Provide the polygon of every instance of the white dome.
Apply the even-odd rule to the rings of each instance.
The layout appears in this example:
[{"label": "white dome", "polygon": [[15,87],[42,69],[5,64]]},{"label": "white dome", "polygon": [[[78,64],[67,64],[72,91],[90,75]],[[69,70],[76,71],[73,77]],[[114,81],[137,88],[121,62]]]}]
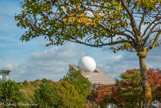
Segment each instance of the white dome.
[{"label": "white dome", "polygon": [[92,72],[95,71],[96,67],[96,63],[94,59],[91,57],[87,56],[83,56],[79,61],[78,63],[78,67],[83,70],[88,72]]}]

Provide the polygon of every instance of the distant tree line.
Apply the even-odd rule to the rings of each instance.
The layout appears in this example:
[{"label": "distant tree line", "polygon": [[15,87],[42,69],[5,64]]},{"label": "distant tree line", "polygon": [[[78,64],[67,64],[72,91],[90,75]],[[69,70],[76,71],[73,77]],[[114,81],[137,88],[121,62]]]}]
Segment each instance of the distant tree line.
[{"label": "distant tree line", "polygon": [[18,108],[31,108],[37,106],[35,107],[42,108],[82,108],[82,107],[85,103],[87,101],[86,96],[88,95],[88,91],[89,91],[91,87],[91,83],[88,82],[88,79],[84,78],[80,73],[79,71],[77,72],[72,72],[72,70],[70,70],[64,78],[57,82],[53,82],[55,81],[45,79],[32,81],[26,81],[17,83],[14,81],[8,80],[10,81],[4,82],[0,82],[0,108],[2,107],[7,108],[15,107]]},{"label": "distant tree line", "polygon": [[[14,107],[19,108],[36,108],[34,107],[41,108],[86,108],[85,104],[87,101],[96,104],[100,105],[101,108],[105,108],[110,103],[114,104],[116,108],[144,108],[145,103],[144,102],[144,94],[142,89],[141,76],[139,71],[141,71],[138,69],[128,70],[124,73],[120,75],[120,80],[116,79],[116,84],[112,85],[105,85],[99,86],[96,90],[92,90],[91,85],[87,78],[85,78],[81,75],[80,71],[76,72],[75,72],[71,69],[70,69],[66,76],[57,82],[50,80],[45,79],[32,81],[26,81],[17,83],[14,81],[0,82],[0,108],[10,108]],[[157,101],[161,102],[161,74],[160,70],[150,69],[148,71],[148,78],[152,91],[153,101]],[[89,105],[88,108],[89,108],[93,107]]]}]

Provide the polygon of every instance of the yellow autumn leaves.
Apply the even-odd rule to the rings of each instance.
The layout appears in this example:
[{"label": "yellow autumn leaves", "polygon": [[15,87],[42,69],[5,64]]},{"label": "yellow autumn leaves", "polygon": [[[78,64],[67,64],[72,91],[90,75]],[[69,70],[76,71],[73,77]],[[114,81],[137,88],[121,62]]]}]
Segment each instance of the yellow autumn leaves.
[{"label": "yellow autumn leaves", "polygon": [[98,15],[94,15],[94,17],[88,17],[86,13],[83,13],[81,14],[77,17],[76,17],[73,15],[71,15],[71,16],[67,18],[67,17],[64,18],[64,22],[68,22],[72,23],[75,22],[85,24],[86,26],[91,25],[97,26],[96,25],[96,24],[100,24],[102,20],[102,17]]},{"label": "yellow autumn leaves", "polygon": [[146,4],[146,7],[150,8],[148,9],[152,9],[156,8],[157,3],[158,4],[161,4],[161,0],[138,0],[138,2],[143,3],[145,6]]}]

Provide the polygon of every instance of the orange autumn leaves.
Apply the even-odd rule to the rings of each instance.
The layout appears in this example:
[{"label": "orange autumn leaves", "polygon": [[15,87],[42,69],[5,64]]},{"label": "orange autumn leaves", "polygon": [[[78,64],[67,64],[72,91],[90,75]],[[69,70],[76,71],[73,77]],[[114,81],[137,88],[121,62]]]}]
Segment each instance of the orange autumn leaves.
[{"label": "orange autumn leaves", "polygon": [[78,16],[76,17],[75,18],[74,14],[67,18],[67,17],[64,18],[64,22],[68,23],[66,22],[72,23],[77,22],[75,23],[85,24],[86,26],[91,25],[97,26],[96,25],[96,24],[100,24],[103,18],[101,18],[103,17],[96,14],[95,13],[94,18],[92,17],[90,17],[86,14],[88,13],[83,13]]}]

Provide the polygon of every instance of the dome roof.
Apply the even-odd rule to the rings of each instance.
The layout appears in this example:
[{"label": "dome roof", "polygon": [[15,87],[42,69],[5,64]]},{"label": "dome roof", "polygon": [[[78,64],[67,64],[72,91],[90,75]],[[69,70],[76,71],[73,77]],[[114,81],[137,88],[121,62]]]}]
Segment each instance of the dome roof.
[{"label": "dome roof", "polygon": [[96,64],[95,60],[91,57],[87,56],[83,56],[82,59],[81,57],[78,63],[78,67],[83,70],[87,72],[94,72],[96,68]]}]

